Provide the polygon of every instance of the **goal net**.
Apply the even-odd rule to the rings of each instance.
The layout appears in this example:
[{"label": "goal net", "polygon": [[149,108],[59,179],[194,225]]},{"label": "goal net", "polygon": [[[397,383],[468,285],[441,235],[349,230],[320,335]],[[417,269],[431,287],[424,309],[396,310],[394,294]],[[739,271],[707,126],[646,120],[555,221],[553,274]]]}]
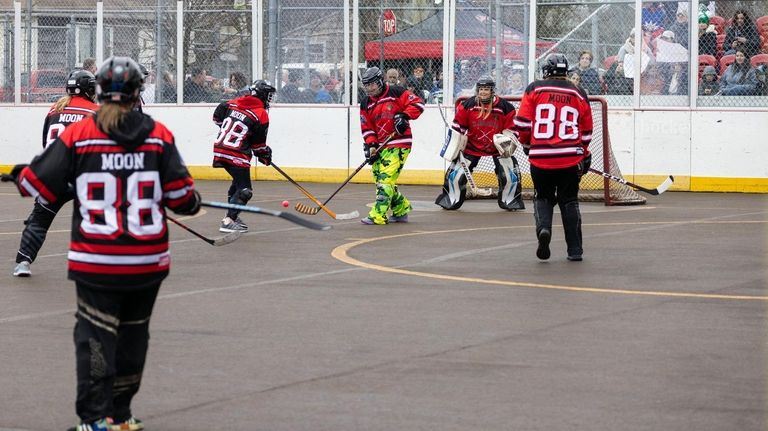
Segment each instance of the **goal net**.
[{"label": "goal net", "polygon": [[[611,148],[607,118],[607,103],[603,98],[595,97],[589,97],[593,115],[593,134],[589,149],[592,154],[592,168],[623,178]],[[646,203],[646,199],[629,186],[608,179],[595,173],[589,172],[581,179],[579,200],[584,201],[603,202],[607,205],[637,205]],[[468,199],[496,198],[498,191],[498,182],[494,170],[494,165],[492,157],[482,157],[473,172],[473,177],[478,189],[476,194],[468,187],[467,194]],[[523,152],[522,148],[518,147],[514,155],[518,162],[522,176],[523,198],[532,200],[533,194],[533,185],[530,174],[530,167],[527,156]],[[513,103],[517,109],[521,100],[521,96],[501,96],[505,99]],[[466,97],[457,99],[457,104],[462,102]]]}]

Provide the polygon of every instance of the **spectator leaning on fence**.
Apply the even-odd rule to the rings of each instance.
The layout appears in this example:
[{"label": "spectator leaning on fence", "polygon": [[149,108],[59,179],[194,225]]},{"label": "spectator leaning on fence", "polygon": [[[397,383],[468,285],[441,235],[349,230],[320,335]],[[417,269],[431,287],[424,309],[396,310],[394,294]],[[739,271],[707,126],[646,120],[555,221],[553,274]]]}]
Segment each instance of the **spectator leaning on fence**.
[{"label": "spectator leaning on fence", "polygon": [[720,88],[723,95],[755,95],[757,91],[757,83],[758,83],[754,69],[752,69],[743,48],[736,48],[735,61],[726,69],[721,78]]}]

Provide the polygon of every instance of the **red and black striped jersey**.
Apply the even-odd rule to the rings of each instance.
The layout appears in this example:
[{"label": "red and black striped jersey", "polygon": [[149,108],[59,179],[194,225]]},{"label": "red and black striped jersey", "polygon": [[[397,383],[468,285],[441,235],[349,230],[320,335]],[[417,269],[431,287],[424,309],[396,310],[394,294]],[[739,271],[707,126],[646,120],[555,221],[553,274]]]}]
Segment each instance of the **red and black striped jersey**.
[{"label": "red and black striped jersey", "polygon": [[160,281],[168,274],[170,263],[165,207],[175,210],[185,208],[196,201],[193,181],[174,143],[174,137],[165,126],[138,112],[129,112],[124,118],[118,131],[107,135],[97,127],[93,116],[71,125],[21,172],[17,182],[22,195],[54,202],[66,196],[68,184],[75,185],[75,194],[69,257],[69,278],[96,288],[124,289],[144,287]]},{"label": "red and black striped jersey", "polygon": [[52,143],[64,130],[69,125],[92,115],[98,109],[98,105],[93,102],[89,99],[83,96],[72,96],[67,106],[60,111],[55,111],[55,104],[52,106],[47,115],[44,124],[42,142],[43,148]]},{"label": "red and black striped jersey", "polygon": [[480,105],[475,97],[469,98],[458,105],[451,129],[467,135],[467,144],[464,153],[476,156],[494,156],[499,154],[493,142],[493,136],[505,129],[514,130],[513,122],[515,114],[514,106],[509,102],[494,95],[494,101],[486,105]]},{"label": "red and black striped jersey", "polygon": [[530,145],[529,158],[531,165],[545,169],[556,169],[576,166],[589,152],[588,147],[591,140],[593,127],[592,112],[586,93],[565,79],[548,79],[534,82],[527,87],[514,121],[518,131],[521,144]]},{"label": "red and black striped jersey", "polygon": [[[360,116],[362,136],[365,144],[382,144],[394,131],[394,115],[403,112],[411,120],[417,119],[425,109],[422,99],[405,88],[398,86],[391,86],[385,83],[384,88],[380,96],[376,97],[366,96],[360,105]],[[409,126],[404,134],[397,136],[389,141],[388,147],[412,148],[412,135],[411,130]]]},{"label": "red and black striped jersey", "polygon": [[214,142],[214,150],[213,167],[219,167],[232,166],[246,168],[251,167],[252,150],[266,146],[269,123],[269,117],[262,101],[254,96],[246,95],[229,101],[220,103],[213,114],[213,121],[221,128]]}]

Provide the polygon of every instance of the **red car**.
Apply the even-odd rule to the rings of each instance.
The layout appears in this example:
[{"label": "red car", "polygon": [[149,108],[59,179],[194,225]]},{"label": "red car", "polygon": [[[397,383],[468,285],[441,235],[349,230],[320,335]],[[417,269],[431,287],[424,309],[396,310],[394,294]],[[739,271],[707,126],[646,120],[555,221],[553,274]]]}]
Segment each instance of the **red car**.
[{"label": "red car", "polygon": [[21,90],[22,98],[22,102],[29,103],[47,103],[54,102],[66,93],[65,87],[69,73],[63,70],[49,69],[40,69],[31,71],[30,79],[28,81],[26,74],[22,74],[22,86]]}]

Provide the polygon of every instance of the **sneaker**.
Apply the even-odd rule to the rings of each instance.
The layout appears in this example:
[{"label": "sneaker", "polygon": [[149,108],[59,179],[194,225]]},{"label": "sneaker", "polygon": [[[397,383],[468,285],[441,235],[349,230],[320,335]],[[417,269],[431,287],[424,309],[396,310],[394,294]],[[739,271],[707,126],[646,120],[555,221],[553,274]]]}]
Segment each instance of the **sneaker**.
[{"label": "sneaker", "polygon": [[572,261],[581,261],[583,260],[582,255],[578,254],[579,255],[569,255],[567,256],[567,260]]},{"label": "sneaker", "polygon": [[388,221],[391,223],[408,223],[408,214],[404,214],[400,216],[394,216],[390,217]]},{"label": "sneaker", "polygon": [[386,222],[384,223],[377,223],[372,219],[370,217],[366,217],[362,219],[361,218],[361,223],[365,225],[380,225],[387,224]]},{"label": "sneaker", "polygon": [[132,416],[127,420],[123,422],[117,423],[110,426],[109,431],[140,431],[144,430],[144,425],[142,421]]},{"label": "sneaker", "polygon": [[550,229],[542,228],[538,235],[538,247],[536,253],[537,257],[542,260],[547,260],[550,256],[550,252],[549,245],[551,238],[551,233]]},{"label": "sneaker", "polygon": [[31,271],[30,267],[31,263],[28,261],[22,261],[16,265],[13,272],[13,276],[20,277],[27,277],[31,276]]},{"label": "sneaker", "polygon": [[112,422],[111,418],[106,418],[90,423],[82,423],[75,427],[70,428],[66,431],[112,431]]},{"label": "sneaker", "polygon": [[230,217],[226,217],[221,221],[221,225],[219,229],[220,232],[229,233],[238,231],[241,232],[248,232],[248,227],[238,218],[233,221]]}]

